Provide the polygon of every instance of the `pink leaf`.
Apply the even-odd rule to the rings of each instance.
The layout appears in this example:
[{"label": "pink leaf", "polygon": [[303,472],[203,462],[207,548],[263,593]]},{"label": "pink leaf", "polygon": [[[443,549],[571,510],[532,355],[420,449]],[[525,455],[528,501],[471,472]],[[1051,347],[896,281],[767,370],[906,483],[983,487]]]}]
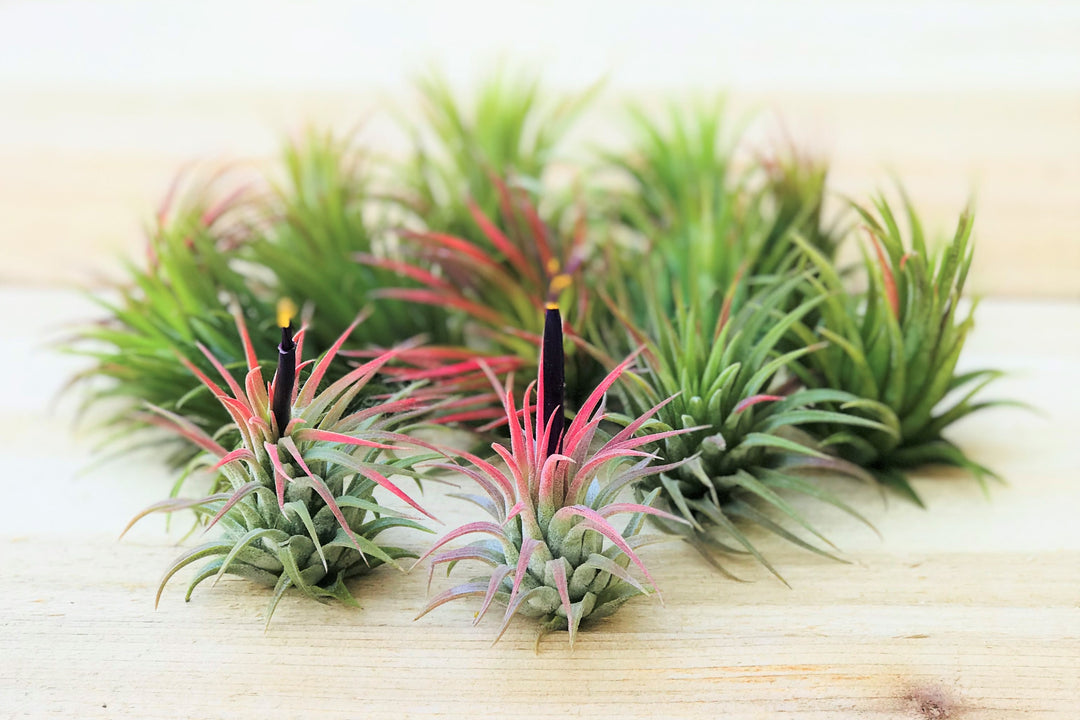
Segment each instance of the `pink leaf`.
[{"label": "pink leaf", "polygon": [[478,521],[463,525],[449,532],[440,539],[414,563],[413,568],[417,566],[445,544],[461,536],[476,533],[484,533],[492,535],[504,543],[508,539],[500,526],[488,521]]},{"label": "pink leaf", "polygon": [[733,413],[737,414],[742,412],[748,408],[759,403],[779,401],[786,399],[785,396],[775,395],[759,394],[744,399],[735,406]]},{"label": "pink leaf", "polygon": [[228,453],[221,458],[211,469],[216,470],[229,463],[243,459],[254,461],[256,459],[254,454],[246,448],[242,447]]},{"label": "pink leaf", "polygon": [[204,534],[211,528],[238,502],[244,497],[262,486],[258,481],[252,481],[240,487],[226,502],[210,521],[204,530]]},{"label": "pink leaf", "polygon": [[368,315],[370,311],[365,310],[359,314],[342,334],[338,338],[331,347],[318,362],[311,374],[306,381],[303,389],[298,396],[298,405],[307,406],[313,399],[316,391],[331,362],[339,350],[356,328]]}]

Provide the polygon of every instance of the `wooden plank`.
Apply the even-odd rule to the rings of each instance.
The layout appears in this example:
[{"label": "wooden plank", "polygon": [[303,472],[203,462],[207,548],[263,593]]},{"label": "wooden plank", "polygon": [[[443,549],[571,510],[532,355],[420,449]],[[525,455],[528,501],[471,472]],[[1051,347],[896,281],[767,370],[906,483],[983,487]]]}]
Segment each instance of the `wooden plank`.
[{"label": "wooden plank", "polygon": [[[851,564],[838,564],[764,539],[764,546],[791,586],[791,590],[749,563],[736,568],[753,582],[737,583],[720,578],[682,544],[659,545],[645,551],[667,603],[638,599],[568,648],[565,634],[550,635],[533,654],[534,627],[519,619],[493,648],[494,617],[472,628],[473,603],[445,606],[417,622],[410,621],[427,599],[423,570],[408,576],[385,568],[353,585],[363,610],[321,605],[290,595],[284,599],[268,632],[263,630],[268,591],[235,579],[198,589],[190,604],[183,603],[183,573],[155,612],[152,598],[162,570],[178,552],[152,519],[120,543],[115,533],[134,512],[167,492],[170,477],[146,456],[76,474],[88,457],[85,440],[65,444],[67,415],[48,411],[43,404],[71,364],[41,350],[37,315],[13,318],[0,375],[22,378],[0,420],[0,447],[8,472],[0,548],[0,716],[17,718],[358,717],[690,717],[852,719],[1075,718],[1080,701],[1080,542],[1075,515],[1080,503],[1080,392],[1074,378],[1080,363],[1080,304],[995,301],[983,304],[964,366],[1001,366],[1011,373],[995,394],[1035,403],[1044,415],[1002,409],[974,416],[954,429],[953,439],[1009,480],[985,499],[971,479],[958,472],[920,472],[915,483],[930,505],[928,512],[853,484],[835,487],[875,524],[883,538],[836,512],[805,504],[804,509],[839,547]],[[34,307],[53,318],[75,317],[85,308],[51,291],[5,290],[0,295],[5,307]],[[449,524],[470,516],[470,509],[432,489],[429,503]]]}]

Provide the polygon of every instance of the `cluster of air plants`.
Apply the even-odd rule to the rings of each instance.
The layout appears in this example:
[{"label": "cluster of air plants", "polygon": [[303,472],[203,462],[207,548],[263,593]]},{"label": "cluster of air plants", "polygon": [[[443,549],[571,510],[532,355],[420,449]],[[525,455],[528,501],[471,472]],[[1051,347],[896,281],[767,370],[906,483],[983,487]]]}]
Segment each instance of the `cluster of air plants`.
[{"label": "cluster of air plants", "polygon": [[171,498],[151,506],[131,522],[151,513],[190,509],[207,520],[204,529],[221,528],[217,538],[186,551],[170,565],[159,585],[157,598],[177,571],[195,562],[206,561],[189,583],[185,599],[205,580],[231,573],[274,588],[266,615],[267,625],[283,593],[291,587],[316,600],[334,599],[356,604],[344,581],[385,563],[397,566],[398,558],[415,556],[407,550],[378,543],[383,531],[401,527],[427,531],[417,520],[381,504],[374,491],[381,487],[429,518],[434,518],[395,484],[393,476],[421,478],[414,466],[432,457],[406,451],[408,445],[434,447],[405,435],[421,408],[406,390],[352,412],[348,410],[367,387],[370,380],[395,354],[393,350],[350,371],[319,392],[319,388],[340,347],[361,321],[357,318],[317,362],[304,382],[299,382],[305,329],[293,336],[288,310],[278,311],[282,332],[277,369],[271,382],[266,384],[245,323],[238,316],[237,327],[246,356],[247,372],[242,385],[208,350],[204,352],[228,390],[191,365],[191,370],[229,414],[241,439],[227,447],[182,416],[152,405],[149,410],[165,425],[203,451],[196,462],[220,473],[215,493],[198,499]]},{"label": "cluster of air plants", "polygon": [[[853,230],[826,212],[827,166],[787,143],[757,154],[730,127],[721,105],[669,106],[664,120],[634,109],[635,144],[576,169],[570,190],[550,185],[555,148],[593,93],[562,99],[545,96],[536,81],[499,74],[481,89],[473,106],[460,101],[437,74],[421,80],[422,123],[405,122],[416,143],[408,160],[376,173],[375,156],[354,138],[313,133],[284,152],[284,177],[217,204],[198,191],[158,220],[147,266],[129,266],[129,281],[103,303],[109,318],[81,331],[73,347],[95,359],[82,378],[95,384],[93,399],[119,398],[115,427],[164,425],[201,451],[188,466],[214,472],[212,494],[195,500],[172,497],[146,512],[190,509],[220,536],[183,554],[162,580],[202,560],[189,587],[231,573],[274,587],[268,616],[289,587],[315,599],[352,600],[346,580],[417,552],[381,542],[388,528],[422,530],[421,520],[386,507],[383,492],[428,517],[395,480],[450,472],[479,490],[460,494],[492,516],[451,530],[423,558],[450,570],[462,563],[484,567],[482,575],[436,595],[424,612],[463,596],[480,596],[478,622],[495,602],[506,608],[500,635],[515,614],[538,618],[541,630],[577,631],[653,585],[637,549],[659,536],[685,540],[727,575],[734,557],[749,555],[775,572],[750,530],[756,528],[831,558],[837,551],[798,509],[807,497],[863,520],[837,484],[825,489],[821,474],[891,485],[918,500],[903,471],[927,463],[959,464],[981,479],[992,474],[941,436],[947,425],[989,404],[974,397],[998,372],[955,373],[974,308],[962,311],[961,296],[971,260],[971,218],[965,214],[952,241],[934,250],[909,204],[906,239],[884,201],[872,213],[853,205],[869,236],[861,266],[841,271],[835,258]],[[266,384],[270,306],[284,295],[303,305],[306,326],[294,337],[284,317],[275,380]],[[458,423],[478,442],[487,430],[506,424],[493,456],[441,448],[415,436]],[[537,377],[517,407],[510,378],[514,374]],[[320,359],[302,384],[301,342]],[[448,544],[475,533],[488,536],[458,548]],[[353,320],[369,304],[375,309],[362,325]],[[641,535],[647,522],[665,534]]]}]

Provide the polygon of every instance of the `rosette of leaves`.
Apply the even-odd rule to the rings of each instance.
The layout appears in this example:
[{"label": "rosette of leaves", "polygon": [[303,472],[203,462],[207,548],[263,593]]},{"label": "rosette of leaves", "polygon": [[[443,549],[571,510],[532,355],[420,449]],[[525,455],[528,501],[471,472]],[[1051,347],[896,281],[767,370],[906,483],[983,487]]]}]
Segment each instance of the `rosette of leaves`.
[{"label": "rosette of leaves", "polygon": [[[635,550],[655,539],[640,534],[646,515],[658,516],[679,524],[682,519],[651,506],[655,491],[641,503],[618,502],[620,492],[638,479],[674,466],[649,466],[654,456],[638,448],[690,429],[634,437],[640,427],[658,410],[654,407],[613,436],[599,442],[598,427],[605,420],[604,395],[634,358],[621,363],[594,389],[571,423],[565,426],[563,414],[561,321],[557,308],[549,310],[537,381],[526,389],[521,410],[516,406],[511,381],[504,387],[489,370],[489,378],[503,402],[510,433],[509,444],[492,444],[499,458],[490,462],[468,453],[459,453],[467,465],[437,465],[474,480],[481,494],[464,496],[490,513],[492,520],[467,523],[445,534],[420,560],[431,557],[431,570],[446,564],[448,572],[461,561],[474,561],[486,567],[482,575],[433,597],[420,616],[450,601],[471,596],[483,598],[475,622],[479,622],[495,601],[506,608],[496,642],[515,615],[536,618],[541,625],[537,641],[547,632],[568,629],[571,645],[580,625],[609,616],[631,598],[648,592],[647,585],[637,580],[627,569],[632,562],[652,585],[651,576]],[[442,550],[452,540],[469,535],[488,536],[463,547]],[[630,518],[621,532],[609,521],[613,516],[629,513]]]},{"label": "rosette of leaves", "polygon": [[[770,159],[739,163],[743,123],[730,122],[722,99],[710,103],[698,102],[688,106],[670,102],[660,118],[637,107],[629,111],[635,138],[628,151],[606,154],[606,163],[630,183],[628,191],[614,195],[612,211],[619,224],[638,238],[641,253],[628,252],[622,261],[632,266],[644,261],[658,264],[649,282],[656,287],[656,296],[668,312],[674,311],[679,293],[691,298],[725,292],[740,275],[750,277],[778,274],[789,266],[789,256],[796,248],[789,236],[800,233],[826,256],[832,257],[841,236],[837,227],[826,224],[823,215],[827,165],[800,154],[794,145],[777,145]],[[637,306],[636,323],[644,322],[645,309]]]},{"label": "rosette of leaves", "polygon": [[[102,424],[111,431],[105,442],[126,440],[146,426],[135,411],[147,402],[167,410],[182,410],[192,424],[211,432],[229,422],[229,416],[213,396],[205,392],[177,356],[195,364],[204,373],[214,368],[196,346],[202,344],[228,367],[243,362],[243,350],[233,333],[233,317],[225,303],[230,296],[256,320],[270,314],[233,262],[231,248],[246,240],[247,224],[240,191],[224,192],[221,187],[228,176],[218,175],[208,179],[197,179],[186,186],[180,175],[159,209],[146,243],[147,265],[125,262],[125,279],[89,296],[107,313],[97,322],[78,328],[62,349],[92,358],[93,364],[74,378],[73,383],[88,388],[84,405],[111,408]],[[178,466],[192,457],[193,450],[185,443],[172,445],[170,461]],[[274,344],[262,342],[263,333],[256,334],[259,352],[270,352]]]},{"label": "rosette of leaves", "polygon": [[191,364],[190,369],[224,407],[239,430],[240,442],[230,450],[182,416],[158,407],[150,407],[156,420],[203,450],[199,461],[218,473],[219,491],[198,499],[171,498],[145,509],[131,524],[150,513],[192,509],[218,537],[186,551],[170,565],[160,583],[155,605],[172,576],[192,563],[203,563],[187,587],[186,600],[200,583],[228,574],[244,577],[274,589],[266,613],[268,625],[283,594],[292,587],[311,599],[357,604],[345,582],[382,564],[395,565],[401,557],[416,557],[410,551],[381,543],[380,534],[394,527],[428,531],[417,519],[384,506],[374,492],[381,487],[427,518],[433,517],[395,483],[395,475],[421,479],[415,465],[439,454],[397,454],[405,446],[434,447],[403,434],[423,407],[405,390],[360,410],[348,411],[378,370],[395,356],[394,349],[348,372],[318,391],[337,352],[355,328],[357,318],[318,361],[303,384],[297,382],[298,371],[310,363],[301,363],[304,329],[293,338],[287,319],[283,327],[278,367],[272,383],[266,383],[243,321],[237,321],[248,365],[242,385],[208,350],[205,354],[227,387],[223,388]]},{"label": "rosette of leaves", "polygon": [[442,422],[490,420],[501,417],[500,402],[480,368],[480,359],[494,372],[536,372],[535,349],[541,338],[545,305],[553,301],[569,308],[565,329],[569,353],[568,392],[571,407],[576,407],[604,374],[602,364],[595,359],[596,350],[586,345],[581,332],[604,307],[589,300],[589,285],[597,274],[583,214],[568,233],[546,224],[526,191],[492,179],[499,200],[501,223],[483,213],[475,202],[466,202],[473,223],[468,232],[458,237],[440,232],[402,230],[397,258],[382,258],[364,254],[356,255],[359,262],[394,272],[414,283],[413,287],[388,287],[375,291],[374,297],[443,308],[454,313],[465,342],[456,346],[429,345],[401,354],[406,366],[387,370],[401,381],[430,380],[430,387],[419,392],[441,395],[459,394],[459,402],[443,405]]},{"label": "rosette of leaves", "polygon": [[458,237],[474,231],[472,204],[486,217],[497,219],[505,207],[498,188],[491,183],[491,177],[512,177],[515,183],[538,192],[561,142],[600,88],[598,84],[578,94],[555,97],[543,88],[539,77],[525,72],[514,72],[501,66],[481,83],[470,103],[457,94],[442,74],[434,70],[416,80],[423,123],[402,122],[413,139],[413,152],[401,176],[401,199],[405,207],[429,229]]},{"label": "rosette of leaves", "polygon": [[956,372],[965,340],[974,324],[975,301],[965,307],[962,296],[972,260],[972,214],[967,210],[960,216],[953,237],[935,249],[929,248],[917,213],[905,195],[903,205],[909,229],[905,236],[890,205],[882,196],[874,201],[874,210],[855,205],[869,237],[863,249],[864,291],[850,292],[827,258],[808,247],[803,248],[815,267],[812,292],[822,295],[819,328],[795,327],[805,339],[816,333],[829,340],[829,347],[799,360],[799,377],[816,392],[840,390],[860,398],[859,412],[883,424],[888,430],[862,425],[835,426],[827,423],[812,428],[822,444],[849,461],[867,468],[878,480],[922,505],[906,476],[906,470],[929,464],[945,464],[969,470],[985,487],[986,478],[998,478],[992,471],[967,457],[962,450],[942,435],[947,426],[981,409],[1010,403],[975,399],[981,390],[1004,373],[991,369]]},{"label": "rosette of leaves", "polygon": [[[320,322],[310,328],[309,342],[320,351],[332,344],[340,328],[347,326],[375,289],[403,283],[403,279],[378,265],[352,263],[354,253],[385,256],[391,253],[387,231],[389,203],[372,190],[374,162],[369,151],[357,142],[355,136],[310,130],[300,141],[288,143],[281,156],[285,179],[275,184],[259,209],[261,221],[244,248],[244,256],[251,261],[253,274],[264,273],[272,297],[292,297],[302,304],[312,304]],[[440,306],[417,307],[386,299],[358,330],[359,336],[349,339],[347,347],[389,346],[422,332],[433,341],[449,341],[447,315]]]},{"label": "rosette of leaves", "polygon": [[873,482],[860,467],[830,455],[803,430],[804,426],[829,422],[841,427],[865,427],[889,433],[890,429],[877,420],[837,411],[825,404],[859,404],[860,397],[837,389],[801,390],[786,371],[791,364],[822,350],[821,342],[786,351],[780,342],[800,320],[825,301],[824,296],[803,300],[793,311],[786,308],[799,277],[755,291],[744,282],[731,288],[722,303],[706,298],[688,298],[671,319],[652,301],[648,329],[631,328],[633,340],[647,342],[639,371],[627,374],[622,386],[625,405],[632,416],[674,395],[643,428],[649,432],[674,433],[656,444],[655,454],[674,467],[637,483],[637,493],[646,498],[657,492],[668,509],[690,522],[689,526],[667,528],[680,533],[723,573],[728,574],[720,561],[725,554],[750,554],[777,576],[776,570],[746,535],[746,526],[758,526],[803,548],[831,557],[831,543],[801,515],[789,499],[799,495],[821,500],[863,521],[859,514],[815,482],[814,474],[831,473]]}]

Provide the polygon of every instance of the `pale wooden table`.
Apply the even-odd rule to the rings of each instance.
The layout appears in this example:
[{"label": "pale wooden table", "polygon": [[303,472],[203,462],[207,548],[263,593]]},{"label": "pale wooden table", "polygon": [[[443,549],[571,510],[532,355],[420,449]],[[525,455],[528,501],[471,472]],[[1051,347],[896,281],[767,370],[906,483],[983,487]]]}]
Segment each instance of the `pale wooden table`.
[{"label": "pale wooden table", "polygon": [[[201,588],[187,605],[179,584],[169,587],[155,613],[153,592],[165,564],[178,552],[155,519],[119,543],[115,534],[135,511],[167,492],[169,477],[147,457],[76,473],[89,459],[86,441],[71,438],[66,404],[51,412],[44,405],[73,364],[39,349],[39,321],[76,318],[86,308],[54,291],[0,290],[3,307],[35,308],[7,328],[0,365],[7,405],[0,415],[0,451],[5,463],[3,519],[0,529],[0,717],[131,718],[485,717],[919,718],[1080,718],[1080,443],[1080,304],[987,300],[964,361],[967,366],[996,365],[1012,371],[997,392],[1038,404],[1045,417],[1005,409],[974,416],[956,428],[954,439],[1010,480],[986,500],[971,480],[952,472],[925,473],[916,481],[929,512],[855,486],[842,488],[881,531],[884,540],[838,515],[807,508],[852,563],[841,565],[764,541],[792,590],[749,565],[741,569],[756,581],[740,585],[717,576],[681,544],[654,546],[645,551],[667,603],[638,598],[606,623],[580,635],[572,653],[563,634],[549,636],[534,656],[532,625],[519,620],[493,648],[494,618],[472,628],[473,603],[445,606],[418,622],[410,621],[425,601],[425,576],[384,570],[353,586],[364,609],[321,606],[291,595],[283,601],[268,632],[262,630],[268,591],[236,579]],[[429,503],[448,520],[461,519],[469,511],[433,491]]]}]

